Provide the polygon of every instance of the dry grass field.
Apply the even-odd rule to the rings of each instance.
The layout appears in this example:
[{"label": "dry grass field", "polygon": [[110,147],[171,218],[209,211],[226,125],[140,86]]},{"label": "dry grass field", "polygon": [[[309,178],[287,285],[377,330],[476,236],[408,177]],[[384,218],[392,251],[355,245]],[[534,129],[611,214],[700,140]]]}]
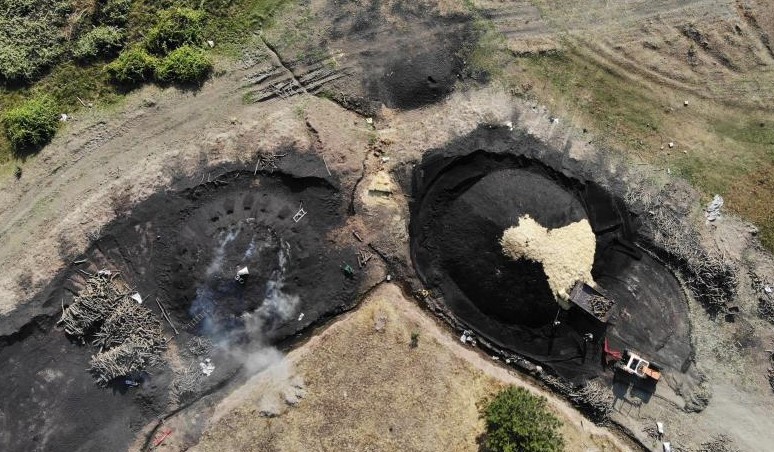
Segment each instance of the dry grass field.
[{"label": "dry grass field", "polygon": [[[226,399],[216,411],[215,420],[194,450],[203,451],[235,450],[252,451],[375,451],[380,450],[423,451],[465,451],[478,449],[477,437],[484,431],[478,408],[487,398],[508,384],[520,384],[549,397],[551,407],[564,423],[562,430],[569,451],[610,451],[627,450],[627,444],[586,420],[563,401],[494,364],[488,358],[458,342],[418,308],[415,303],[404,298],[397,286],[383,285],[357,310],[347,315],[288,356],[282,371],[269,370],[253,378],[249,383]],[[305,394],[296,406],[284,406],[277,417],[267,417],[260,414],[268,400],[287,391],[288,383],[303,379]],[[412,333],[419,333],[417,348],[410,347]]]}]

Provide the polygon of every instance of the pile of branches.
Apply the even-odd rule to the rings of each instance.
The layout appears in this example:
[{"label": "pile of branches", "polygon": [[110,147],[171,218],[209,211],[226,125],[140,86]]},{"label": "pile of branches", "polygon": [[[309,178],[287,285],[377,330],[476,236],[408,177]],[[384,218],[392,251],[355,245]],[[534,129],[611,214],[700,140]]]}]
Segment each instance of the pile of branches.
[{"label": "pile of branches", "polygon": [[771,353],[769,359],[769,366],[767,370],[767,375],[769,384],[773,391],[774,391],[774,353]]},{"label": "pile of branches", "polygon": [[183,404],[198,392],[200,387],[201,387],[202,373],[198,367],[192,362],[189,367],[175,372],[175,376],[171,385],[171,391],[173,396],[179,404]]},{"label": "pile of branches", "polygon": [[102,323],[128,295],[128,290],[120,290],[115,282],[116,275],[109,272],[102,271],[86,280],[86,286],[75,296],[72,304],[63,310],[63,315],[58,323],[63,324],[65,332],[71,336],[79,338],[83,341],[99,327]]},{"label": "pile of branches", "polygon": [[588,303],[591,310],[594,315],[601,319],[603,319],[614,305],[613,301],[604,297],[593,295],[588,298]]},{"label": "pile of branches", "polygon": [[704,443],[699,447],[698,452],[739,452],[739,450],[733,447],[731,438],[723,434],[721,434],[714,437],[713,440]]},{"label": "pile of branches", "polygon": [[99,385],[106,386],[114,379],[135,373],[159,364],[161,360],[160,356],[165,346],[161,324],[152,312],[132,299],[128,290],[119,288],[119,282],[113,273],[102,271],[86,280],[86,286],[75,298],[73,303],[64,310],[60,323],[64,324],[65,331],[68,335],[79,338],[83,344],[90,338],[91,345],[99,348],[99,352],[91,357],[90,370]]},{"label": "pile of branches", "polygon": [[163,335],[160,322],[151,311],[130,299],[124,298],[104,322],[101,327],[94,335],[93,345],[100,348],[100,350],[110,349],[130,342],[146,348],[153,349],[163,340]]},{"label": "pile of branches", "polygon": [[768,292],[772,289],[766,285],[757,274],[751,271],[749,273],[751,279],[753,292],[758,294],[758,316],[771,323],[774,323],[774,297]]},{"label": "pile of branches", "polygon": [[191,355],[196,356],[201,356],[208,355],[213,349],[214,345],[210,339],[197,336],[193,336],[187,343],[187,349]]},{"label": "pile of branches", "polygon": [[662,192],[650,197],[640,188],[633,188],[626,196],[627,204],[641,207],[649,217],[653,244],[649,247],[651,251],[665,261],[676,266],[693,296],[699,301],[713,314],[725,312],[727,305],[735,296],[738,282],[736,267],[720,253],[707,250],[701,243],[699,235],[686,220],[688,214],[680,214],[672,208],[666,195]]},{"label": "pile of branches", "polygon": [[603,424],[607,422],[613,410],[613,406],[615,399],[611,389],[606,387],[596,380],[587,381],[584,385],[576,386],[565,382],[559,378],[549,375],[544,375],[544,381],[553,389],[567,396],[575,406],[579,407],[591,417],[596,423]]},{"label": "pile of branches", "polygon": [[149,367],[158,366],[161,362],[160,353],[161,347],[138,343],[130,340],[121,345],[93,356],[90,363],[90,371],[97,381],[99,385],[106,386],[114,379],[132,374],[141,371]]}]

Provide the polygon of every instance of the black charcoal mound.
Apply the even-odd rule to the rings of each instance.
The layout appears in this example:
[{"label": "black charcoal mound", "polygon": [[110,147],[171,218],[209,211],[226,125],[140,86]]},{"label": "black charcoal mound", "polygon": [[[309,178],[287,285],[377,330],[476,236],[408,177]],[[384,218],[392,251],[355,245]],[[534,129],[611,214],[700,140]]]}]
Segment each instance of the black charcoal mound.
[{"label": "black charcoal mound", "polygon": [[[664,266],[642,250],[638,243],[638,219],[627,211],[623,202],[596,183],[576,177],[565,167],[561,172],[532,156],[543,156],[550,152],[544,145],[528,137],[482,128],[442,149],[430,152],[413,171],[410,235],[413,264],[424,284],[442,297],[442,302],[451,315],[498,347],[518,353],[569,379],[582,380],[603,374],[602,347],[605,336],[617,348],[633,347],[667,367],[683,373],[690,364],[691,351],[688,321],[685,315],[685,297],[677,280]],[[581,220],[588,220],[596,237],[596,250],[592,274],[600,289],[617,303],[606,326],[575,307],[567,311],[561,310],[549,288],[546,275],[540,263],[523,259],[514,261],[503,254],[499,241],[504,231],[517,224],[521,215],[529,215],[548,229],[559,228]],[[593,340],[588,344],[584,338],[587,333],[593,333]]]}]

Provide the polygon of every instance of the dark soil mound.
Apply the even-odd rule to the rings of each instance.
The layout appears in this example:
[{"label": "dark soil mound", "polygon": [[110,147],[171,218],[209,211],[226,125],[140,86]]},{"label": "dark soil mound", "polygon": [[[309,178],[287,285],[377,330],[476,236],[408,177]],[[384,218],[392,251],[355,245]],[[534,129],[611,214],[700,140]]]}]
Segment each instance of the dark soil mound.
[{"label": "dark soil mound", "polygon": [[[411,248],[414,265],[425,284],[441,293],[450,313],[491,342],[548,366],[565,377],[580,379],[603,373],[601,364],[603,339],[606,335],[614,346],[633,347],[664,365],[683,372],[690,358],[690,342],[683,296],[678,283],[671,273],[637,246],[637,219],[629,214],[622,203],[597,184],[568,176],[520,153],[540,152],[542,144],[515,135],[503,138],[498,131],[478,130],[473,136],[460,139],[448,148],[429,154],[414,171],[413,188],[414,201],[411,206]],[[523,214],[528,214],[540,224],[553,230],[587,218],[595,234],[597,244],[592,274],[602,290],[617,302],[609,325],[604,325],[575,306],[568,311],[561,310],[552,295],[541,264],[526,260],[513,261],[503,254],[499,241],[505,229],[515,225]],[[486,140],[491,150],[470,151]],[[588,333],[595,335],[592,343],[586,343],[583,336]]]},{"label": "dark soil mound", "polygon": [[[161,318],[156,299],[163,304],[180,334],[176,336],[164,322],[165,333],[182,352],[191,336],[202,335],[221,345],[210,355],[217,370],[197,385],[199,395],[220,387],[237,375],[247,356],[257,348],[291,338],[311,324],[353,306],[357,299],[358,277],[348,278],[340,271],[341,261],[355,262],[355,249],[332,246],[325,236],[345,221],[346,203],[332,180],[309,176],[324,166],[315,157],[291,153],[282,160],[281,171],[254,176],[252,170],[213,171],[213,181],[191,188],[158,193],[134,207],[130,215],[109,225],[83,258],[88,263],[67,269],[38,297],[3,319],[0,341],[0,381],[0,450],[122,450],[147,423],[163,415],[169,406],[172,374],[168,366],[155,367],[140,378],[140,387],[127,387],[121,378],[111,389],[98,388],[87,369],[95,348],[70,341],[55,323],[85,277],[83,271],[94,272],[102,268],[120,272],[121,278],[144,297],[143,304]],[[246,266],[250,272],[242,284],[235,279],[237,270]],[[293,218],[302,203],[307,214],[297,222]],[[30,313],[42,313],[30,323]]]},{"label": "dark soil mound", "polygon": [[437,218],[439,228],[430,241],[437,249],[437,256],[459,288],[484,313],[505,323],[538,326],[550,324],[556,316],[557,306],[541,264],[525,259],[515,261],[504,254],[499,241],[506,229],[517,224],[519,217],[527,213],[542,225],[551,228],[566,226],[585,217],[583,206],[572,194],[551,179],[538,165],[524,168],[508,168],[494,171],[469,181],[471,185],[450,202],[446,211]]},{"label": "dark soil mound", "polygon": [[460,55],[459,43],[451,42],[436,42],[433,50],[418,50],[415,44],[404,48],[386,63],[374,61],[372,78],[366,80],[366,90],[370,98],[380,101],[390,108],[413,109],[440,101],[454,90],[454,85],[461,76],[464,64]]}]

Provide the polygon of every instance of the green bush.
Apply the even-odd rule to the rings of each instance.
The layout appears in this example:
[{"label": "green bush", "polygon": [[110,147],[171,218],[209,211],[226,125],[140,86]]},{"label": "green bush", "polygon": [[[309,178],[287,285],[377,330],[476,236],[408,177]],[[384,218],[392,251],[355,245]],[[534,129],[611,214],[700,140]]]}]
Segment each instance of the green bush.
[{"label": "green bush", "polygon": [[118,28],[111,26],[99,26],[84,34],[77,42],[73,50],[73,56],[82,60],[87,60],[102,57],[111,56],[123,46],[124,38],[123,32]]},{"label": "green bush", "polygon": [[213,65],[209,57],[202,49],[195,47],[186,45],[173,51],[162,60],[156,67],[156,76],[158,80],[166,83],[189,84],[199,84],[203,82],[212,70]]},{"label": "green bush", "polygon": [[159,55],[164,55],[185,45],[192,44],[201,44],[205,13],[201,11],[188,8],[179,7],[163,11],[160,13],[158,22],[150,29],[145,38],[145,47],[152,53]]},{"label": "green bush", "polygon": [[43,95],[31,99],[19,106],[8,111],[3,118],[6,134],[14,150],[18,152],[37,150],[49,142],[55,134],[58,126],[58,113],[56,104],[50,97]]},{"label": "green bush", "polygon": [[106,66],[106,70],[113,81],[125,85],[135,85],[152,79],[158,60],[139,46],[124,50],[118,57],[118,58]]},{"label": "green bush", "polygon": [[546,398],[533,395],[528,391],[522,388],[512,386],[498,393],[484,410],[484,416],[486,427],[485,445],[487,449],[496,452],[554,452],[563,451],[565,441],[558,430],[562,423],[546,408]]},{"label": "green bush", "polygon": [[0,78],[14,82],[31,80],[47,67],[55,63],[66,48],[62,30],[71,11],[71,2],[67,0],[3,0],[0,9]]},{"label": "green bush", "polygon": [[95,16],[96,22],[103,25],[112,26],[121,28],[127,23],[131,6],[131,0],[99,0],[96,6],[97,6]]}]

